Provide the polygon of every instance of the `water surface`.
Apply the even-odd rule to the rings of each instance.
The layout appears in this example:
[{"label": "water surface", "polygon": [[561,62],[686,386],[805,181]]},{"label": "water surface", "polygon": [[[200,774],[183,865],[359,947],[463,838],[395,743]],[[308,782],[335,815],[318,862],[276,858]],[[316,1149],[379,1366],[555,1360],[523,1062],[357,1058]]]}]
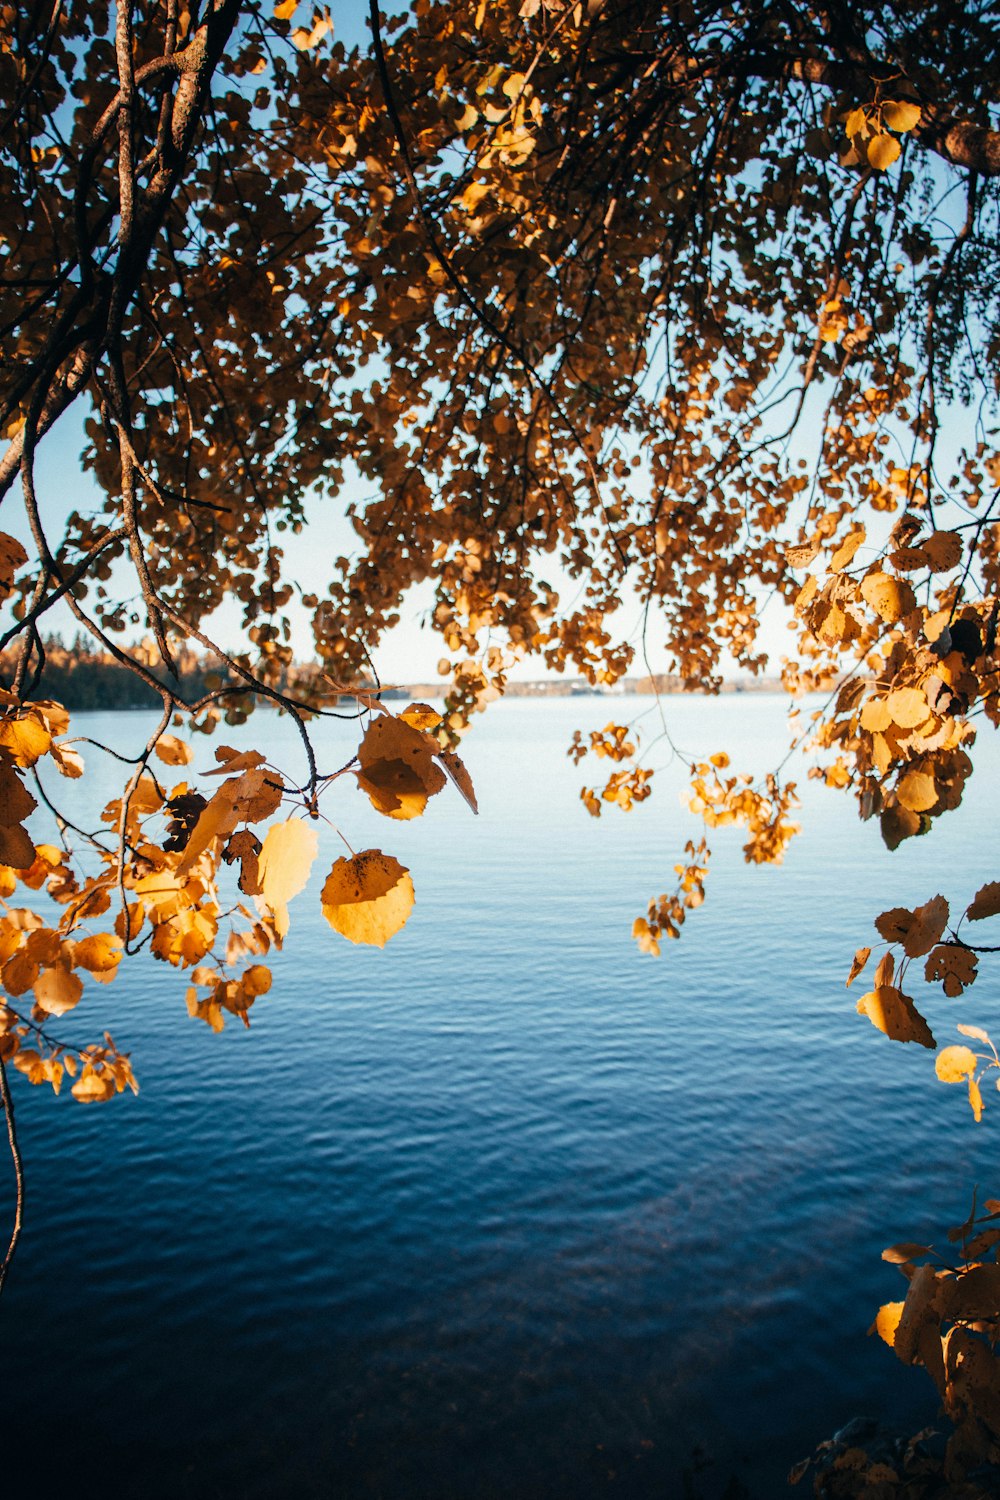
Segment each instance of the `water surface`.
[{"label": "water surface", "polygon": [[[29,1187],[27,1227],[2,1310],[7,1473],[13,1492],[208,1497],[323,1496],[388,1500],[574,1500],[721,1495],[734,1476],[761,1500],[781,1493],[788,1466],[858,1412],[914,1431],[936,1412],[930,1382],[864,1334],[880,1302],[901,1295],[901,1281],[878,1257],[892,1240],[933,1238],[966,1214],[972,1184],[1000,1193],[991,1118],[975,1128],[959,1093],[935,1082],[928,1052],[891,1043],[858,1017],[843,982],[850,957],[881,907],[944,892],[965,900],[990,877],[1000,818],[989,795],[997,757],[980,755],[977,795],[932,833],[890,856],[842,795],[805,786],[802,834],[781,870],[745,868],[737,832],[717,832],[707,903],[659,961],[638,955],[628,931],[699,827],[679,806],[677,768],[662,767],[644,808],[591,821],[576,798],[582,776],[564,759],[571,732],[650,708],[585,700],[500,703],[477,726],[465,749],[483,809],[475,819],[449,787],[413,825],[382,820],[349,788],[326,804],[356,848],[379,845],[411,867],[419,902],[409,924],[384,952],[355,949],[329,931],[318,909],[323,874],[343,846],[326,826],[312,884],[292,908],[292,932],[248,1033],[233,1021],[219,1037],[186,1016],[181,975],[149,960],[88,997],[62,1029],[91,1040],[105,1025],[132,1053],[143,1091],[94,1109],[14,1081]],[[676,742],[762,768],[779,758],[785,705],[773,697],[666,700]],[[988,976],[961,1009],[940,997],[928,1008],[939,1039],[952,1042],[956,1018],[990,1023]],[[263,714],[249,735],[292,773],[300,769],[293,727]],[[73,727],[117,743],[141,738],[139,717],[79,714]],[[324,769],[344,763],[349,743],[332,728],[321,737]],[[10,1219],[10,1176],[0,1166],[0,1213]]]}]

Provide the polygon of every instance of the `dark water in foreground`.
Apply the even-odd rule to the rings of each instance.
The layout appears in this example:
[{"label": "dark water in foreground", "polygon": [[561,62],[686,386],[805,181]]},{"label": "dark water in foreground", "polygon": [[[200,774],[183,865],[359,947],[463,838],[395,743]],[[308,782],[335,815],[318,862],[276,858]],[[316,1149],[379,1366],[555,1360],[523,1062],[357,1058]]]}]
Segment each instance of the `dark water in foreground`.
[{"label": "dark water in foreground", "polygon": [[[519,701],[493,709],[466,746],[484,811],[474,820],[450,788],[415,825],[379,820],[353,791],[331,801],[355,847],[378,843],[411,866],[419,902],[409,925],[384,952],[351,949],[320,918],[317,893],[337,840],[328,829],[310,890],[298,900],[272,994],[256,1005],[250,1034],[232,1023],[219,1038],[185,1014],[181,976],[149,962],[79,1006],[74,1033],[89,1040],[105,1025],[133,1052],[143,1092],[94,1109],[14,1082],[30,1191],[28,1225],[1,1312],[6,1496],[378,1497],[382,1500],[575,1500],[720,1495],[733,1474],[757,1497],[780,1496],[788,1466],[859,1411],[914,1429],[935,1416],[931,1383],[864,1334],[879,1302],[901,1295],[898,1275],[878,1255],[892,1240],[933,1238],[965,1215],[973,1182],[1000,1193],[994,1138],[1000,1100],[977,1129],[958,1091],[936,1083],[928,1053],[891,1044],[855,1014],[842,979],[881,906],[944,892],[967,899],[993,867],[1000,816],[989,794],[998,757],[981,755],[978,795],[931,836],[888,856],[842,796],[808,787],[801,837],[781,870],[744,869],[736,837],[720,832],[707,905],[659,962],[637,955],[628,928],[648,897],[672,884],[672,864],[696,825],[679,807],[670,770],[645,808],[592,822],[575,799],[580,778],[563,758],[572,727],[603,724],[611,704]],[[727,749],[762,767],[778,757],[784,706],[772,698],[667,701],[673,730],[685,750]],[[996,982],[987,974],[962,1009],[938,997],[929,1014],[940,1040],[953,1041],[956,1018],[991,1024]],[[257,724],[275,761],[297,769],[292,729],[269,716]],[[74,728],[139,740],[139,720],[81,715]],[[10,1173],[0,1164],[0,1210],[9,1222]],[[344,743],[332,739],[323,763],[342,764]]]}]

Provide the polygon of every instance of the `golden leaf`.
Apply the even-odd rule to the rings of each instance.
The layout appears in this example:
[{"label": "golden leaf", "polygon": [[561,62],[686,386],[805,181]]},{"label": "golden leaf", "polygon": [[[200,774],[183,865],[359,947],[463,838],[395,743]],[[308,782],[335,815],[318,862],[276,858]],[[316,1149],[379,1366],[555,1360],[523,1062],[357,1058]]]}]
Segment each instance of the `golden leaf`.
[{"label": "golden leaf", "polygon": [[866,575],[861,584],[861,594],[868,604],[887,623],[896,623],[916,607],[916,597],[912,589],[905,581],[894,578],[883,572],[878,571]]},{"label": "golden leaf", "polygon": [[914,688],[899,688],[890,693],[885,700],[887,710],[893,722],[901,728],[914,728],[924,723],[929,716],[930,710],[925,694],[921,690]]},{"label": "golden leaf", "polygon": [[815,559],[820,550],[820,543],[818,539],[808,543],[787,546],[784,550],[784,556],[789,565],[794,568],[806,567]]},{"label": "golden leaf", "polygon": [[921,110],[919,105],[909,101],[884,101],[882,108],[882,119],[891,130],[901,133],[906,133],[912,130],[920,120]]},{"label": "golden leaf", "polygon": [[247,770],[255,769],[265,764],[265,757],[259,751],[253,750],[239,752],[231,747],[219,745],[215,751],[215,757],[219,764],[203,774],[213,776],[230,775]]},{"label": "golden leaf", "polygon": [[897,784],[896,794],[900,803],[913,812],[921,812],[932,808],[939,799],[934,777],[923,771],[910,771]]},{"label": "golden leaf", "polygon": [[31,716],[21,718],[7,717],[0,719],[0,746],[9,752],[18,765],[25,767],[33,766],[37,760],[48,752],[52,742],[52,736],[39,720]]},{"label": "golden leaf", "polygon": [[896,987],[887,985],[879,987],[861,998],[857,1005],[857,1012],[867,1016],[874,1026],[892,1039],[903,1042],[915,1042],[929,1048],[935,1047],[935,1041],[926,1022],[916,1009],[913,1000]]},{"label": "golden leaf", "polygon": [[875,135],[867,143],[867,155],[870,165],[877,171],[884,171],[898,158],[901,152],[900,143],[896,137],[883,132]]},{"label": "golden leaf", "polygon": [[187,765],[194,759],[194,749],[188,744],[172,734],[162,734],[154,747],[154,753],[166,765]]},{"label": "golden leaf", "polygon": [[882,732],[893,722],[884,698],[872,698],[864,705],[860,717],[861,726],[870,732]]},{"label": "golden leaf", "polygon": [[830,571],[836,573],[844,570],[854,558],[855,554],[866,538],[866,529],[863,524],[854,528],[845,538],[833,555],[830,562]]},{"label": "golden leaf", "polygon": [[1000,882],[994,881],[986,884],[980,889],[966,910],[966,917],[971,921],[981,920],[1000,913]]},{"label": "golden leaf", "polygon": [[845,983],[848,988],[863,970],[870,956],[871,951],[871,947],[861,947],[855,954],[848,977]]},{"label": "golden leaf", "polygon": [[982,1096],[978,1081],[971,1075],[968,1080],[968,1095],[970,1105],[977,1123],[982,1120],[983,1104]]},{"label": "golden leaf", "polygon": [[261,895],[274,914],[274,924],[279,937],[284,937],[289,929],[287,903],[304,888],[308,881],[312,864],[318,851],[318,836],[316,830],[301,819],[293,818],[270,828],[264,840],[258,859],[258,876]]},{"label": "golden leaf", "polygon": [[76,1099],[82,1102],[98,1102],[106,1100],[114,1096],[115,1090],[114,1082],[110,1075],[105,1072],[99,1073],[88,1065],[84,1067],[81,1075],[72,1086],[71,1092]]},{"label": "golden leaf", "polygon": [[895,1335],[905,1304],[901,1302],[891,1302],[880,1306],[875,1322],[869,1330],[869,1334],[877,1333],[890,1348],[894,1345]]},{"label": "golden leaf", "polygon": [[54,966],[41,973],[32,985],[38,1007],[52,1015],[63,1015],[75,1007],[82,995],[83,985],[79,977],[66,968],[59,966]]},{"label": "golden leaf", "polygon": [[902,1264],[931,1253],[932,1247],[912,1242],[906,1242],[885,1248],[882,1253],[881,1259],[891,1264]]},{"label": "golden leaf", "polygon": [[382,947],[406,922],[414,905],[415,895],[409,872],[396,859],[377,850],[368,850],[349,859],[341,858],[335,862],[324,885],[321,899],[323,914],[333,928],[354,943]]},{"label": "golden leaf", "polygon": [[948,1083],[956,1083],[964,1081],[966,1077],[974,1073],[978,1065],[978,1059],[969,1047],[958,1045],[952,1045],[941,1050],[936,1057],[935,1069],[938,1079]]},{"label": "golden leaf", "polygon": [[294,13],[300,0],[277,0],[273,13],[275,18],[281,20],[289,20]]},{"label": "golden leaf", "polygon": [[94,973],[108,972],[116,969],[122,957],[122,939],[107,933],[101,933],[89,936],[75,943],[73,952],[74,964]]},{"label": "golden leaf", "polygon": [[438,727],[442,721],[441,715],[428,705],[421,703],[412,703],[401,711],[398,717],[409,726],[419,731],[429,731]]}]

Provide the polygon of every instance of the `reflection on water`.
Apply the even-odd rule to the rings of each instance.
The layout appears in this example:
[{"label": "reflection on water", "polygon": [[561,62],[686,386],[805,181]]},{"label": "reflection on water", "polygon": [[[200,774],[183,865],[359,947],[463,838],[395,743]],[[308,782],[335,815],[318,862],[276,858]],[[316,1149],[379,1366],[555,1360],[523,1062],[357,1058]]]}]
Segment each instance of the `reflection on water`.
[{"label": "reflection on water", "polygon": [[[249,1034],[232,1024],[220,1038],[186,1017],[181,976],[146,961],[79,1009],[77,1035],[108,1027],[133,1052],[143,1092],[98,1109],[16,1088],[30,1194],[26,1232],[2,1311],[7,1422],[29,1445],[5,1460],[15,1495],[32,1493],[20,1468],[39,1443],[50,1489],[153,1495],[558,1500],[618,1493],[633,1500],[686,1494],[720,1495],[733,1474],[758,1498],[779,1494],[789,1464],[859,1411],[912,1428],[934,1418],[931,1385],[864,1334],[876,1307],[897,1289],[878,1252],[892,1240],[931,1237],[965,1211],[972,1182],[998,1189],[989,1119],[977,1131],[956,1092],[936,1084],[928,1054],[892,1045],[856,1016],[842,979],[880,906],[951,891],[961,898],[992,876],[998,816],[984,793],[927,838],[888,856],[843,798],[807,786],[803,834],[780,871],[744,868],[737,834],[718,833],[706,904],[660,961],[639,957],[628,939],[631,918],[672,881],[672,866],[694,825],[678,806],[679,773],[661,768],[652,800],[633,814],[587,818],[564,753],[573,727],[604,724],[608,704],[515,701],[493,709],[466,746],[483,811],[476,820],[450,789],[412,826],[380,820],[353,794],[336,808],[355,847],[379,845],[411,866],[419,902],[409,925],[384,952],[356,950],[330,933],[317,908],[323,873],[338,850],[329,829],[310,889],[293,907],[290,939]],[[736,764],[774,761],[784,723],[777,699],[668,700],[675,737],[696,752],[729,749]],[[291,728],[268,715],[254,726],[275,760],[297,765]],[[954,1002],[929,1007],[939,1038],[953,1041]],[[121,719],[94,716],[86,728],[120,740]]]}]

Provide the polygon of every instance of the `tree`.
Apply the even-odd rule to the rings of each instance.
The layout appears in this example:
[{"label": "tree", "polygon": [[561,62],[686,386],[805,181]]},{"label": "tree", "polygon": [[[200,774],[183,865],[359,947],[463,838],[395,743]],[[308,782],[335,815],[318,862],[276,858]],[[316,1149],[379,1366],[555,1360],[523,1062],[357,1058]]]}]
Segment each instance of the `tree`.
[{"label": "tree", "polygon": [[[756,0],[429,3],[384,23],[371,7],[372,47],[346,50],[327,13],[287,0],[55,0],[1,11],[0,339],[4,360],[0,497],[24,507],[32,546],[0,536],[0,583],[12,616],[0,645],[17,651],[0,723],[3,1063],[94,1101],[135,1082],[114,1043],[68,1048],[52,1025],[139,945],[191,975],[188,1008],[217,1028],[270,987],[264,956],[288,932],[288,903],[309,876],[319,804],[347,776],[390,818],[418,816],[449,775],[475,806],[457,738],[524,656],[608,685],[637,665],[711,691],[727,663],[762,672],[761,601],[772,595],[791,611],[796,655],[781,664],[786,687],[830,694],[808,736],[825,753],[824,780],[853,792],[893,848],[960,802],[979,720],[996,726],[1000,463],[995,425],[1000,341],[996,20],[985,3],[775,5]],[[47,613],[62,600],[91,639],[156,692],[163,714],[98,835],[73,826],[47,774],[86,775],[64,709],[38,697]],[[953,994],[974,979],[977,957],[940,898],[878,919],[889,951],[861,1008],[890,1036],[934,1044],[894,961],[927,956],[927,976]],[[370,683],[369,655],[415,583],[431,582],[448,686],[444,718],[418,705],[393,715]],[[708,825],[743,822],[749,860],[781,860],[795,791],[776,774],[755,784],[714,755],[692,768],[692,804]],[[403,866],[378,850],[336,861],[322,892],[330,925],[353,941],[384,943],[408,916],[414,892]],[[157,765],[186,766],[194,751],[170,729],[241,723],[262,699],[293,716],[302,736],[304,776],[220,745],[215,784],[167,786]],[[73,405],[85,411],[86,463],[107,498],[97,515],[69,508],[55,535],[35,480],[38,447]],[[284,569],[280,536],[338,505],[356,473],[374,496],[349,508],[357,547],[332,561],[328,593],[307,595]],[[575,744],[615,762],[607,784],[583,792],[589,811],[646,800],[652,775],[624,725]],[[709,850],[703,839],[634,929],[641,948],[653,953],[701,900]],[[363,719],[361,744],[334,775],[318,767],[309,727],[317,715]],[[248,648],[225,651],[206,623],[223,597],[239,600]],[[191,648],[214,653],[219,672],[189,699],[177,674]],[[294,668],[288,616],[310,611],[318,666]],[[612,616],[633,595],[645,612],[639,641],[616,637]],[[23,824],[41,801],[54,817],[61,843],[38,843]],[[20,886],[47,890],[53,916],[9,904]],[[1000,885],[976,895],[969,919],[1000,912]],[[569,605],[550,581],[557,566],[574,582]],[[239,866],[239,897],[223,895],[227,865]]]}]

